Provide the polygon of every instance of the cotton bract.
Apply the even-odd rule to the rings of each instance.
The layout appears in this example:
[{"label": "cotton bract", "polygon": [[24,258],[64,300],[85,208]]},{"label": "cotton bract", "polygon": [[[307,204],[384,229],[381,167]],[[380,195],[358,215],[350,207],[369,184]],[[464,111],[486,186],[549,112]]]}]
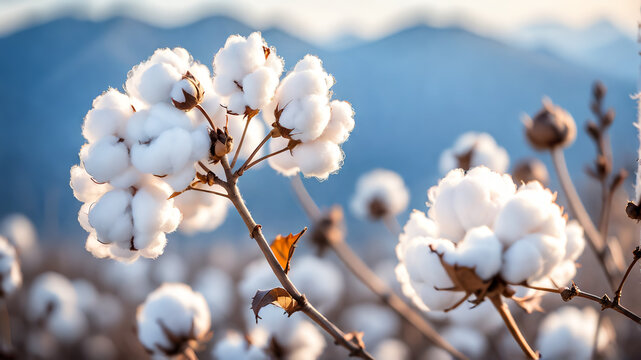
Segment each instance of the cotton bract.
[{"label": "cotton bract", "polygon": [[436,290],[451,288],[462,279],[451,278],[445,266],[470,269],[480,282],[487,282],[497,277],[507,284],[518,285],[524,282],[535,284],[552,280],[559,286],[565,285],[574,274],[575,261],[582,252],[584,242],[582,230],[578,224],[567,224],[561,209],[555,202],[555,195],[534,181],[517,188],[509,176],[496,173],[484,167],[476,167],[465,173],[460,169],[454,170],[428,191],[428,209],[427,215],[416,210],[411,216],[399,238],[396,250],[399,261],[396,272],[404,293],[423,309],[444,310],[453,305],[465,295],[464,288],[459,291],[442,291]]},{"label": "cotton bract", "polygon": [[142,345],[154,356],[169,357],[184,353],[187,349],[196,345],[198,341],[204,338],[210,329],[211,319],[210,311],[204,298],[201,294],[194,292],[188,285],[177,283],[166,283],[151,293],[143,304],[139,306],[136,316],[138,337]]},{"label": "cotton bract", "polygon": [[392,171],[383,169],[375,169],[361,176],[358,180],[356,186],[356,192],[351,201],[351,209],[358,217],[363,218],[378,219],[390,216],[395,216],[405,210],[409,202],[409,193],[400,175]]},{"label": "cotton bract", "polygon": [[503,174],[507,170],[509,163],[509,157],[506,150],[498,145],[492,136],[486,133],[467,132],[461,135],[455,142],[451,148],[445,150],[441,155],[439,161],[439,169],[442,174],[447,174],[450,170],[458,168],[468,169],[479,166],[485,166],[492,170]]}]

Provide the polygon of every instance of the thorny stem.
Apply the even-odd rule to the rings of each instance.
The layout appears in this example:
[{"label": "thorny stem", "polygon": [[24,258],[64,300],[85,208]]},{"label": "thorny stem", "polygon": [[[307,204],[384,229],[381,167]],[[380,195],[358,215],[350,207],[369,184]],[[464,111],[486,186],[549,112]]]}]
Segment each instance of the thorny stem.
[{"label": "thorny stem", "polygon": [[527,357],[531,359],[540,359],[539,353],[533,350],[529,345],[523,336],[516,323],[506,303],[502,299],[501,295],[497,293],[489,297],[492,303],[499,313],[513,337],[521,348]]},{"label": "thorny stem", "polygon": [[[269,132],[265,137],[253,151],[243,164],[240,166],[236,172],[236,177],[241,176],[244,172],[245,170],[249,168],[250,163],[256,155],[265,144],[272,136],[272,132]],[[230,166],[230,169],[234,168]]]},{"label": "thorny stem", "polygon": [[596,228],[589,215],[584,207],[568,172],[563,151],[561,148],[557,147],[551,150],[551,154],[554,166],[562,188],[565,194],[570,208],[579,222],[583,227],[588,239],[588,243],[591,247],[601,266],[612,289],[615,288],[614,274],[609,270],[605,260],[605,244],[603,238]]},{"label": "thorny stem", "polygon": [[346,335],[340,329],[317,310],[313,306],[299,291],[291,281],[278,262],[262,232],[261,227],[254,220],[244,202],[236,183],[237,177],[233,176],[226,155],[221,161],[227,177],[227,181],[225,185],[227,191],[230,199],[244,222],[252,238],[256,241],[272,270],[285,290],[299,303],[301,309],[309,318],[315,322],[333,338],[337,344],[342,346],[350,351],[350,356],[354,356],[366,359],[374,359],[366,350],[355,343],[347,340]]},{"label": "thorny stem", "polygon": [[237,148],[230,166],[233,169],[235,165],[242,147],[246,133],[248,129],[249,124],[253,117],[253,115],[248,115],[246,121],[245,125],[239,144]]},{"label": "thorny stem", "polygon": [[242,175],[244,171],[245,171],[256,165],[261,162],[269,158],[289,150],[291,148],[287,147],[286,147],[282,149],[269,154],[262,157],[256,160],[240,169],[236,172],[238,176]]},{"label": "thorny stem", "polygon": [[602,311],[609,308],[627,317],[637,323],[641,325],[641,318],[637,315],[623,306],[609,299],[608,295],[601,297],[582,291],[574,283],[571,288],[558,289],[541,287],[524,284],[521,285],[536,290],[560,294],[562,295],[564,301],[568,301],[575,297],[579,297],[599,303]]},{"label": "thorny stem", "polygon": [[[389,288],[386,283],[377,276],[354,252],[345,241],[338,241],[336,242],[330,242],[329,245],[339,258],[353,274],[387,305],[423,334],[427,339],[448,352],[458,359],[466,359],[465,355],[461,353],[457,350],[437,333],[427,321]],[[300,176],[293,176],[291,182],[294,190],[304,210],[312,222],[317,222],[321,218],[322,214],[317,205],[306,190]]]},{"label": "thorny stem", "polygon": [[208,114],[200,104],[199,103],[196,107],[203,115],[207,120],[212,128],[212,130],[216,131],[217,128]]}]

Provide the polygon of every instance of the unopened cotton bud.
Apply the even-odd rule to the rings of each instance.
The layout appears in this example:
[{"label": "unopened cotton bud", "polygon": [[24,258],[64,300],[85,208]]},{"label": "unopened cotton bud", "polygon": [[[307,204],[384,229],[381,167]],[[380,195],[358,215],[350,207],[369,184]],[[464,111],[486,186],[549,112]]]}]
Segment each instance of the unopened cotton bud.
[{"label": "unopened cotton bud", "polygon": [[548,98],[543,99],[543,108],[532,118],[525,118],[526,135],[531,145],[538,150],[550,150],[557,147],[566,147],[574,141],[576,137],[576,125],[574,120],[568,112],[560,107],[553,104]]},{"label": "unopened cotton bud", "polygon": [[202,102],[204,94],[204,90],[200,82],[188,71],[179,82],[175,83],[170,93],[173,105],[177,108],[184,111],[190,110]]},{"label": "unopened cotton bud", "polygon": [[219,128],[215,130],[210,130],[209,133],[211,143],[210,148],[210,159],[216,163],[221,160],[224,156],[232,151],[233,147],[233,138],[227,132],[222,130]]},{"label": "unopened cotton bud", "polygon": [[549,176],[548,172],[544,163],[537,159],[533,158],[529,158],[521,161],[516,165],[512,172],[512,176],[515,183],[518,184],[527,183],[531,181],[537,181],[544,185],[547,185],[549,180]]}]

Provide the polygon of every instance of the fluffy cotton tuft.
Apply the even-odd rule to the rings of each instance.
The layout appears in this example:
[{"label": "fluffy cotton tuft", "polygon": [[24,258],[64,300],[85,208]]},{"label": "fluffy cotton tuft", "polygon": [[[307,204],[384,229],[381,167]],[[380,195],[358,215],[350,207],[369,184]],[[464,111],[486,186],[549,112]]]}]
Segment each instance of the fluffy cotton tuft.
[{"label": "fluffy cotton tuft", "polygon": [[324,70],[320,59],[311,55],[307,55],[297,63],[295,67],[281,82],[277,89],[272,102],[265,107],[263,115],[265,122],[276,129],[280,138],[273,139],[270,145],[270,151],[274,152],[290,146],[290,150],[269,159],[273,168],[287,176],[301,172],[308,177],[314,176],[320,179],[325,179],[340,168],[344,156],[339,145],[346,141],[354,126],[353,110],[350,104],[344,101],[330,100],[331,94],[330,90],[334,83],[334,78]]},{"label": "fluffy cotton tuft", "polygon": [[17,256],[16,250],[5,237],[0,236],[0,297],[5,298],[9,296],[22,285],[22,274]]},{"label": "fluffy cotton tuft", "polygon": [[28,300],[28,315],[31,321],[44,323],[48,331],[52,333],[59,341],[66,343],[72,343],[81,338],[84,334],[87,327],[87,320],[80,307],[78,300],[78,296],[74,287],[70,281],[60,274],[52,272],[48,272],[38,276],[31,284]]},{"label": "fluffy cotton tuft", "polygon": [[356,192],[352,198],[351,203],[351,209],[358,217],[363,218],[378,219],[389,216],[393,217],[404,211],[409,203],[409,192],[405,185],[401,176],[393,171],[382,169],[375,169],[361,176],[358,180],[356,186]]},{"label": "fluffy cotton tuft", "polygon": [[[592,358],[592,350],[595,348],[594,343],[596,331],[599,322],[597,310],[588,307],[581,309],[569,306],[564,306],[547,316],[540,325],[539,334],[537,341],[537,347],[543,356],[548,359],[566,359],[570,358],[580,360],[586,360]],[[614,341],[612,334],[606,331],[599,331],[599,336],[596,348],[599,351],[605,349],[608,345]]]},{"label": "fluffy cotton tuft", "polygon": [[208,267],[201,270],[197,273],[193,283],[194,290],[202,294],[205,298],[211,311],[213,324],[223,324],[230,312],[230,308],[233,308],[234,295],[235,291],[233,281],[227,273],[219,269],[212,267]]},{"label": "fluffy cotton tuft", "polygon": [[453,170],[428,191],[428,215],[417,211],[412,214],[401,235],[396,250],[399,261],[396,272],[404,293],[423,309],[444,310],[452,306],[466,294],[462,291],[440,291],[436,288],[449,288],[460,279],[450,279],[442,263],[473,269],[479,280],[489,281],[498,276],[509,284],[518,285],[525,281],[533,285],[551,279],[555,282],[566,283],[574,276],[576,260],[583,250],[584,242],[582,229],[575,223],[567,224],[559,206],[555,204],[555,195],[536,182],[525,183],[517,190],[509,175],[501,175],[484,167],[476,167],[466,173],[459,169]]},{"label": "fluffy cotton tuft", "polygon": [[198,341],[204,339],[209,331],[211,323],[210,311],[204,297],[200,294],[193,291],[188,285],[177,283],[166,283],[150,294],[142,305],[138,307],[136,316],[138,337],[141,343],[152,355],[169,357],[177,355],[189,345],[187,342],[193,340]]},{"label": "fluffy cotton tuft", "polygon": [[5,237],[8,241],[15,249],[20,260],[21,266],[29,269],[34,267],[39,266],[40,252],[38,244],[38,236],[35,228],[32,222],[25,216],[21,214],[16,213],[6,216],[0,223],[0,236]]},{"label": "fluffy cotton tuft", "polygon": [[455,142],[452,148],[446,149],[441,155],[439,161],[439,169],[442,174],[446,174],[451,170],[458,168],[462,168],[466,170],[474,167],[485,166],[494,171],[501,173],[505,173],[509,164],[509,158],[506,150],[498,145],[490,134],[484,133],[468,132],[461,135]]},{"label": "fluffy cotton tuft", "polygon": [[212,351],[212,356],[218,360],[265,360],[270,359],[263,350],[252,344],[247,342],[247,340],[237,332],[228,332],[223,339],[218,342],[214,347]]}]

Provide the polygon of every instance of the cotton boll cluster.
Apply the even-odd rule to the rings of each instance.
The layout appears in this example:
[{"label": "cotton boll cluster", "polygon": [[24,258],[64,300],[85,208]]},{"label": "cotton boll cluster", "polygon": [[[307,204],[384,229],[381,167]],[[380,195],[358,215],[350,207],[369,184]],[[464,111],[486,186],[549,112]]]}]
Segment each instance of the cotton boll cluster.
[{"label": "cotton boll cluster", "polygon": [[31,221],[24,215],[15,213],[7,216],[0,223],[0,235],[6,238],[15,249],[20,260],[22,267],[29,269],[38,265],[40,257],[40,250],[38,246],[38,236],[35,228]]},{"label": "cotton boll cluster", "polygon": [[246,338],[235,332],[228,332],[223,339],[216,344],[212,351],[212,356],[218,360],[265,360],[269,359],[266,353],[258,347],[248,342]]},{"label": "cotton boll cluster", "polygon": [[376,220],[386,217],[392,217],[397,215],[405,210],[409,202],[409,192],[399,174],[389,170],[381,169],[375,169],[361,176],[358,180],[356,186],[356,192],[352,198],[351,203],[351,210],[359,217],[365,219],[367,218]]},{"label": "cotton boll cluster", "polygon": [[[594,342],[598,322],[598,312],[592,308],[587,307],[582,310],[574,307],[564,306],[547,316],[540,325],[537,346],[542,355],[549,359],[565,359],[570,358],[579,360],[592,358],[592,351],[595,347]],[[607,331],[599,331],[599,336],[596,348],[597,352],[603,350],[614,341],[613,335]]]},{"label": "cotton boll cluster", "polygon": [[28,313],[29,319],[33,322],[42,322],[48,331],[54,335],[57,340],[63,343],[71,343],[79,339],[84,333],[87,327],[87,320],[80,307],[78,300],[78,296],[71,282],[63,276],[57,273],[52,272],[48,272],[38,276],[32,283],[29,293],[28,302]]},{"label": "cotton boll cluster", "polygon": [[390,308],[375,304],[366,303],[353,305],[343,310],[341,318],[346,327],[355,331],[363,331],[365,335],[363,339],[367,348],[372,348],[384,339],[391,337],[398,333],[401,325],[398,317]]},{"label": "cotton boll cluster", "polygon": [[446,174],[453,169],[460,168],[466,171],[474,167],[485,166],[492,170],[503,174],[507,170],[509,163],[509,157],[506,150],[498,145],[492,136],[486,133],[467,132],[461,135],[455,142],[452,148],[446,149],[441,155],[439,161],[439,169],[442,174]]},{"label": "cotton boll cluster", "polygon": [[301,172],[307,177],[313,176],[321,179],[325,179],[340,168],[344,156],[340,146],[348,137],[354,126],[354,113],[350,104],[344,101],[330,100],[331,94],[330,90],[334,83],[333,77],[324,71],[321,60],[314,56],[308,55],[297,63],[293,70],[283,79],[277,89],[272,102],[264,110],[263,116],[267,124],[274,127],[275,137],[270,143],[270,152],[275,152],[286,148],[290,150],[270,158],[269,163],[276,170],[288,176]]},{"label": "cotton boll cluster", "polygon": [[212,317],[212,323],[215,325],[223,324],[232,307],[234,306],[233,302],[234,298],[234,283],[227,273],[214,267],[208,267],[201,270],[197,273],[193,283],[194,290],[202,294],[205,298],[211,311]]},{"label": "cotton boll cluster", "polygon": [[143,304],[139,306],[136,316],[138,337],[141,343],[152,356],[167,357],[179,355],[193,350],[200,340],[204,339],[209,331],[211,322],[210,312],[204,297],[200,294],[193,291],[188,285],[177,283],[166,283],[150,294]]},{"label": "cotton boll cluster", "polygon": [[16,252],[15,248],[12,246],[6,238],[0,236],[0,298],[5,298],[9,296],[22,285],[22,274]]},{"label": "cotton boll cluster", "polygon": [[254,32],[246,38],[239,35],[233,35],[228,38],[224,47],[219,50],[214,58],[213,64],[214,72],[214,89],[221,95],[229,98],[227,107],[230,112],[238,114],[245,114],[247,107],[251,110],[259,110],[270,102],[278,85],[280,76],[283,71],[284,61],[276,55],[276,49],[269,47],[259,32]]},{"label": "cotton boll cluster", "polygon": [[[428,204],[430,208],[427,214],[416,211],[412,214],[401,235],[396,250],[399,261],[396,272],[404,293],[423,309],[443,310],[453,305],[472,289],[459,288],[455,291],[438,291],[472,279],[461,279],[456,276],[476,277],[478,285],[496,278],[508,284],[518,285],[525,281],[531,284],[547,280],[551,277],[561,285],[566,282],[574,275],[575,261],[582,252],[584,241],[581,228],[576,224],[567,224],[560,207],[555,204],[555,195],[536,182],[521,185],[517,190],[509,175],[502,175],[483,167],[476,167],[465,173],[460,169],[454,170],[428,191]],[[471,269],[465,274],[451,269]]]}]

